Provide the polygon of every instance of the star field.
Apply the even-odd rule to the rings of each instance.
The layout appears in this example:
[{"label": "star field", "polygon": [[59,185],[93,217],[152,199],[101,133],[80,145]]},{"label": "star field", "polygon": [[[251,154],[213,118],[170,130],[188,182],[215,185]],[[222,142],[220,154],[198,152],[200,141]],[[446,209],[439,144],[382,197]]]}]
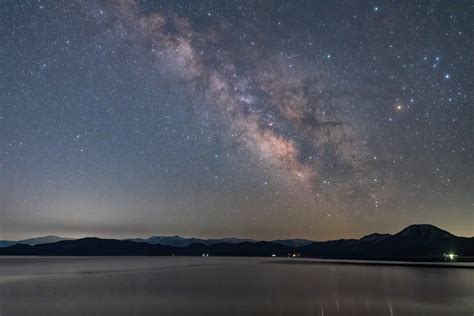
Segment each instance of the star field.
[{"label": "star field", "polygon": [[10,239],[42,234],[121,237],[176,234],[201,237],[236,236],[268,239],[294,237],[317,239],[356,237],[373,231],[393,232],[410,223],[433,223],[461,235],[474,235],[473,137],[474,133],[473,88],[473,7],[471,1],[338,1],[334,2],[296,1],[38,1],[6,1],[0,10],[0,61],[0,215],[0,238]]}]

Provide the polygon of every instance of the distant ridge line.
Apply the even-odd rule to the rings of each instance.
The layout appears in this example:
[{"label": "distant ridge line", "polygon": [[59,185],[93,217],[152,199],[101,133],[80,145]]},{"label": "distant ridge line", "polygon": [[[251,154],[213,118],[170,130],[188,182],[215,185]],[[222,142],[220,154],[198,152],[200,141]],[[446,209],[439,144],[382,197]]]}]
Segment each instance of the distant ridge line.
[{"label": "distant ridge line", "polygon": [[[128,239],[122,240],[91,237],[72,240],[61,240],[47,243],[31,245],[23,243],[17,243],[0,248],[0,255],[10,255],[67,256],[71,255],[84,256],[135,256],[139,255],[150,256],[182,255],[187,256],[248,256],[303,257],[337,259],[422,261],[471,260],[474,256],[474,238],[460,237],[454,235],[433,225],[411,225],[395,234],[370,234],[358,239],[345,239],[325,241],[312,241],[297,239],[288,240],[260,241],[245,239],[228,238],[203,240],[194,238],[171,237],[154,236],[149,239]],[[176,239],[178,244],[171,243]],[[170,244],[161,244],[165,241]],[[42,241],[37,238],[35,242]]]}]

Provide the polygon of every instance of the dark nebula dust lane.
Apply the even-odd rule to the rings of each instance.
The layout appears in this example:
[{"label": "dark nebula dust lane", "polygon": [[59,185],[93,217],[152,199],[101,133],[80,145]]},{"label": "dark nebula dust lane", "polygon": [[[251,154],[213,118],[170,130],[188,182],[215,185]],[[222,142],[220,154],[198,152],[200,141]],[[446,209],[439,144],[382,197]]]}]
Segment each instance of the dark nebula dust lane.
[{"label": "dark nebula dust lane", "polygon": [[261,238],[302,237],[317,239],[356,237],[372,231],[393,232],[410,223],[430,222],[462,235],[473,235],[473,147],[474,125],[472,105],[472,4],[468,1],[411,2],[339,1],[332,3],[273,1],[229,1],[167,2],[121,0],[113,1],[8,1],[1,9],[0,31],[5,43],[0,50],[1,65],[0,106],[1,183],[0,208],[5,221],[0,224],[0,237],[6,238],[46,233],[113,236],[163,234],[212,237],[228,235]]}]

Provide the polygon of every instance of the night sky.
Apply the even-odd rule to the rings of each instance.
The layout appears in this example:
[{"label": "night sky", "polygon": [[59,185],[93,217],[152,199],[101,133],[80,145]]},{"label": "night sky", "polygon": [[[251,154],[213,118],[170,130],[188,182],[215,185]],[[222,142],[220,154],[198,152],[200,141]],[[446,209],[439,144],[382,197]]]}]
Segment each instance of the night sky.
[{"label": "night sky", "polygon": [[266,239],[300,237],[320,240],[361,236],[373,232],[395,232],[412,223],[432,223],[459,235],[474,235],[474,166],[473,53],[474,6],[472,1],[58,1],[3,1],[0,10],[0,239],[15,239],[47,234],[66,236],[137,237],[160,234],[205,237],[246,237]]}]

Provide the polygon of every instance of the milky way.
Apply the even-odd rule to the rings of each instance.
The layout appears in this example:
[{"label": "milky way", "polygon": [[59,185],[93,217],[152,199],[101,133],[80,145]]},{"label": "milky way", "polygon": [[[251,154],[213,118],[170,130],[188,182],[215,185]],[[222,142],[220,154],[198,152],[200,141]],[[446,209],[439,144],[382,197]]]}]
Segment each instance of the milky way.
[{"label": "milky way", "polygon": [[473,133],[472,86],[469,76],[472,71],[472,7],[467,1],[452,9],[447,3],[408,3],[343,2],[332,4],[305,2],[223,2],[165,3],[149,1],[120,0],[90,2],[39,2],[9,3],[2,11],[2,16],[16,17],[14,22],[5,17],[1,33],[8,39],[0,54],[4,57],[2,99],[2,168],[6,174],[1,195],[4,214],[9,220],[5,236],[40,233],[124,235],[175,234],[206,236],[230,235],[262,238],[289,236],[320,238],[355,236],[370,231],[396,231],[400,226],[414,222],[430,222],[466,234],[473,233],[472,137]]},{"label": "milky way", "polygon": [[[333,95],[318,73],[291,72],[280,56],[275,56],[261,48],[240,49],[234,46],[226,47],[221,42],[227,40],[225,28],[220,24],[196,32],[188,19],[166,12],[140,13],[140,7],[134,2],[123,1],[114,6],[112,12],[117,14],[118,23],[127,27],[129,39],[150,46],[157,63],[169,67],[184,79],[189,86],[189,95],[203,101],[196,107],[205,106],[205,111],[213,114],[215,120],[224,120],[227,136],[248,150],[269,172],[298,192],[302,190],[314,203],[325,200],[318,192],[326,193],[321,187],[322,177],[330,177],[336,172],[342,173],[343,180],[336,180],[329,193],[341,191],[338,186],[343,185],[345,191],[350,190],[349,195],[356,190],[351,186],[358,186],[372,169],[371,160],[374,156],[353,131],[352,127],[355,122],[349,117],[343,117],[344,98]],[[370,196],[379,196],[378,187],[385,191],[385,185],[379,185]],[[332,196],[336,204],[341,204],[342,195]],[[368,198],[368,192],[363,196],[359,195],[363,200]],[[244,60],[240,68],[237,59]]]}]

